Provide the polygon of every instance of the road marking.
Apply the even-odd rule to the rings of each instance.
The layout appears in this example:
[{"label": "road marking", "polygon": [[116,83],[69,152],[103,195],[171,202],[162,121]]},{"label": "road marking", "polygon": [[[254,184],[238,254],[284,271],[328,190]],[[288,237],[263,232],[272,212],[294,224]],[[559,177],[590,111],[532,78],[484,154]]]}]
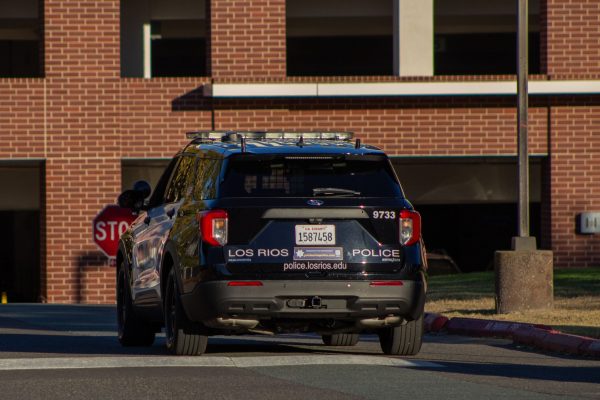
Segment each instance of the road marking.
[{"label": "road marking", "polygon": [[163,356],[155,357],[87,357],[59,358],[9,359],[0,359],[0,371],[31,370],[87,369],[102,368],[133,368],[156,367],[224,367],[247,368],[285,366],[318,365],[358,365],[381,366],[412,368],[442,368],[442,366],[432,362],[375,356],[347,355],[313,355],[309,356],[270,356],[248,357],[228,357],[212,356],[190,357]]}]

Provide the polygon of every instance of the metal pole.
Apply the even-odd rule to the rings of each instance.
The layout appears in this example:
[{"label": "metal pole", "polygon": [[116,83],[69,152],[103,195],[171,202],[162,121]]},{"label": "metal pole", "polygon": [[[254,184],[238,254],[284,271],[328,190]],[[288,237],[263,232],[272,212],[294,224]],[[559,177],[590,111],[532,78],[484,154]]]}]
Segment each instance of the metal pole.
[{"label": "metal pole", "polygon": [[528,144],[527,140],[528,136],[528,0],[518,0],[518,28],[517,35],[518,49],[517,90],[518,98],[517,102],[518,110],[517,122],[518,128],[518,172],[519,178],[518,203],[519,237],[529,237],[529,174],[528,151]]}]

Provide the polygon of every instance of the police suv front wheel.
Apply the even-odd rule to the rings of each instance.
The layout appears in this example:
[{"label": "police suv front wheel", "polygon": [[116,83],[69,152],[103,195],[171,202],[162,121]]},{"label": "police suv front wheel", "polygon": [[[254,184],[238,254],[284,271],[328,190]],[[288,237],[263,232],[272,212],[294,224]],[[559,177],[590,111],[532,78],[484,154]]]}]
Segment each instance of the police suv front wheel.
[{"label": "police suv front wheel", "polygon": [[117,313],[118,339],[122,346],[152,346],[155,339],[155,328],[138,318],[133,307],[128,283],[124,265],[121,264],[117,277]]},{"label": "police suv front wheel", "polygon": [[186,355],[191,356],[202,355],[206,350],[208,340],[208,336],[200,334],[200,328],[199,324],[189,321],[181,304],[178,286],[176,280],[174,269],[169,272],[166,289],[164,309],[165,317],[166,348],[175,355]]}]

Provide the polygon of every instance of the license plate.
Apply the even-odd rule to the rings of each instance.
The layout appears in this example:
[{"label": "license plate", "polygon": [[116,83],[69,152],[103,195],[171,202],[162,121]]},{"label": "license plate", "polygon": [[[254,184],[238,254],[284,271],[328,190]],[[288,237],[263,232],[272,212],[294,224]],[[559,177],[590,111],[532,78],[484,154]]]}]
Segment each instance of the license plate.
[{"label": "license plate", "polygon": [[335,244],[335,225],[295,225],[295,231],[296,245],[331,245]]}]

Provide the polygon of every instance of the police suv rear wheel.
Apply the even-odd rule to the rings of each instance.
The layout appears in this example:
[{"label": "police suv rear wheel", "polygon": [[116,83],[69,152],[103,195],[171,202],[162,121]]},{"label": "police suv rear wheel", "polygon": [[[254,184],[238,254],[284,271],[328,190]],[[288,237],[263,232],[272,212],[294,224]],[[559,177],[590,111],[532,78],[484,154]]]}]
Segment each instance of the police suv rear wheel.
[{"label": "police suv rear wheel", "polygon": [[169,274],[166,288],[164,313],[165,311],[165,322],[166,344],[167,349],[172,353],[176,355],[185,355],[192,356],[201,355],[205,352],[207,347],[208,337],[204,335],[200,334],[200,328],[199,324],[189,321],[181,304],[178,286],[173,268]]},{"label": "police suv rear wheel", "polygon": [[355,346],[359,341],[359,334],[355,333],[337,333],[339,334],[322,335],[322,339],[325,345],[330,346]]},{"label": "police suv rear wheel", "polygon": [[124,265],[121,263],[117,278],[117,309],[118,339],[122,346],[152,346],[155,339],[155,328],[141,320],[137,317],[133,308],[132,303],[129,286],[127,280]]},{"label": "police suv rear wheel", "polygon": [[389,355],[416,355],[420,351],[424,329],[423,313],[419,318],[397,327],[380,329],[379,334],[380,343],[383,353]]}]

